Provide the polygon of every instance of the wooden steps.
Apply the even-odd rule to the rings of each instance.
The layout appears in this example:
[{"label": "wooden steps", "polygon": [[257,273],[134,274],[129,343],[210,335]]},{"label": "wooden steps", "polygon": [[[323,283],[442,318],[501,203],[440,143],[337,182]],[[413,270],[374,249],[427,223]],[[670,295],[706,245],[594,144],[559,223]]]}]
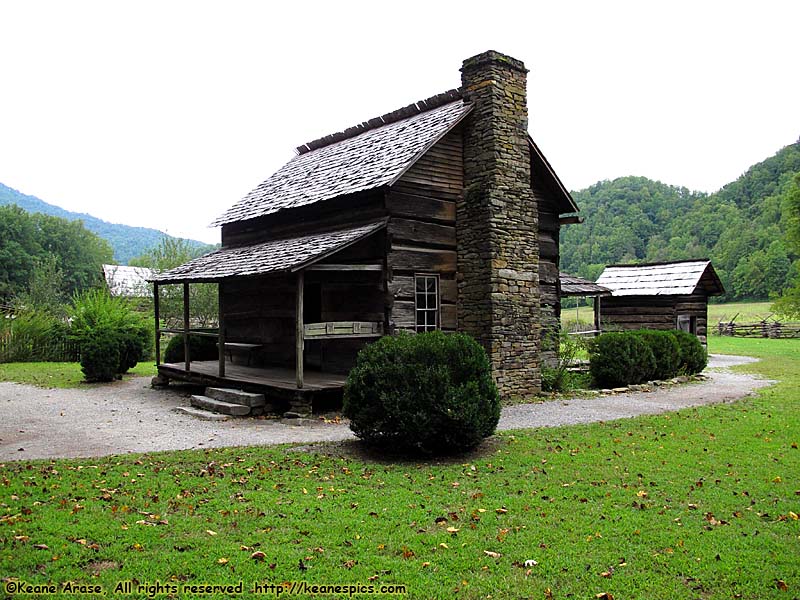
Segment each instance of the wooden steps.
[{"label": "wooden steps", "polygon": [[205,391],[205,395],[191,395],[191,406],[213,414],[233,416],[255,416],[263,414],[266,403],[265,395],[246,392],[237,389],[208,387]]}]

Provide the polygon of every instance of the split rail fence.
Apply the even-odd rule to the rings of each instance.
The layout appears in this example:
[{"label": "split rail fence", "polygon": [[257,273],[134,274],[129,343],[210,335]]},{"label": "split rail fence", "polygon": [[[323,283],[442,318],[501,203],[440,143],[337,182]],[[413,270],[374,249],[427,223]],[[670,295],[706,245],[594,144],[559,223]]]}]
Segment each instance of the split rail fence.
[{"label": "split rail fence", "polygon": [[755,323],[738,323],[734,321],[718,323],[718,335],[724,336],[771,338],[775,339],[782,338],[800,338],[800,323],[785,323],[777,321],[770,321],[765,320]]}]

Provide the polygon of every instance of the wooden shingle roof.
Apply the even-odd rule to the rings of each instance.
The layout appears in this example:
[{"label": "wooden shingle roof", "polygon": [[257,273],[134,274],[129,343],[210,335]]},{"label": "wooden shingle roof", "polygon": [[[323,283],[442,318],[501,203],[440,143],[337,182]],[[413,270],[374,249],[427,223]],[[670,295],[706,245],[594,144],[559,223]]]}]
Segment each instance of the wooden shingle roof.
[{"label": "wooden shingle roof", "polygon": [[561,291],[561,296],[607,296],[611,295],[611,290],[588,280],[561,272],[559,276]]},{"label": "wooden shingle roof", "polygon": [[298,149],[299,154],[214,221],[212,226],[251,219],[349,194],[375,189],[391,184],[405,172],[418,158],[451,129],[472,109],[462,101],[457,91],[442,94],[369,121],[343,132],[306,144]]},{"label": "wooden shingle roof", "polygon": [[104,277],[111,296],[134,297],[145,297],[149,296],[151,292],[148,285],[148,279],[153,276],[153,270],[143,267],[138,267],[123,265],[116,265],[102,264]]},{"label": "wooden shingle roof", "polygon": [[386,221],[382,221],[334,231],[273,240],[257,244],[246,246],[223,248],[197,258],[173,269],[154,276],[151,280],[157,283],[197,282],[212,282],[238,277],[255,276],[278,272],[289,272],[296,271],[325,258],[376,232],[385,227]]},{"label": "wooden shingle roof", "polygon": [[676,262],[629,265],[608,265],[598,279],[596,283],[611,290],[613,296],[651,295],[687,295],[701,292],[710,295],[719,295],[724,293],[724,288],[709,259]]}]

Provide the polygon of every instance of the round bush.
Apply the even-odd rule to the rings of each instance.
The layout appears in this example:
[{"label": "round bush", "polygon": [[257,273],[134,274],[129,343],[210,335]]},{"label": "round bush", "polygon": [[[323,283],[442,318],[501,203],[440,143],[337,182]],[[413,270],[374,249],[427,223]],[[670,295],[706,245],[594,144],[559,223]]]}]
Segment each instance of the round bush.
[{"label": "round bush", "polygon": [[148,328],[142,327],[132,327],[118,333],[119,349],[119,358],[118,373],[122,374],[127,373],[129,369],[135,367],[137,363],[145,359],[149,353],[150,347],[150,332]]},{"label": "round bush", "polygon": [[640,337],[648,346],[653,353],[655,361],[653,371],[647,375],[646,380],[656,379],[665,380],[677,376],[680,365],[680,348],[677,341],[670,331],[656,330],[640,330],[634,333]]},{"label": "round bush", "polygon": [[428,454],[441,454],[459,452],[472,448],[494,432],[500,416],[500,401],[485,351],[473,338],[465,334],[447,334],[436,331],[414,335],[404,334],[384,337],[360,351],[354,368],[350,371],[345,388],[343,413],[351,422],[351,428],[358,437],[369,444],[404,452]]},{"label": "round bush", "polygon": [[[217,338],[205,336],[197,336],[189,335],[189,343],[190,359],[194,361],[214,360],[218,355]],[[164,352],[164,363],[180,363],[185,361],[183,335],[177,335],[170,339]]]},{"label": "round bush", "polygon": [[640,337],[633,332],[615,332],[603,334],[596,338],[590,349],[590,372],[596,385],[603,387],[618,387],[630,384],[640,383],[648,380],[655,369],[655,358],[651,349]]},{"label": "round bush", "polygon": [[114,331],[107,329],[95,329],[90,336],[86,337],[81,345],[81,369],[86,380],[90,382],[109,382],[115,379],[120,361],[119,342]]},{"label": "round bush", "polygon": [[690,375],[700,373],[707,365],[707,352],[697,337],[693,334],[680,330],[670,331],[678,344],[680,357],[678,371]]}]

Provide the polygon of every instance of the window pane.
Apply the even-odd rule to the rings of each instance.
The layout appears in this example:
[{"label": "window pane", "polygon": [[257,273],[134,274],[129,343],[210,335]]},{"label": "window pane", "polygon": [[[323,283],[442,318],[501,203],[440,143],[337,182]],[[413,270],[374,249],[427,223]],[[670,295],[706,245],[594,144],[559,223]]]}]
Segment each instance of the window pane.
[{"label": "window pane", "polygon": [[438,310],[439,306],[438,287],[438,277],[427,275],[415,275],[415,325],[417,331],[431,331],[437,329],[438,323]]}]

